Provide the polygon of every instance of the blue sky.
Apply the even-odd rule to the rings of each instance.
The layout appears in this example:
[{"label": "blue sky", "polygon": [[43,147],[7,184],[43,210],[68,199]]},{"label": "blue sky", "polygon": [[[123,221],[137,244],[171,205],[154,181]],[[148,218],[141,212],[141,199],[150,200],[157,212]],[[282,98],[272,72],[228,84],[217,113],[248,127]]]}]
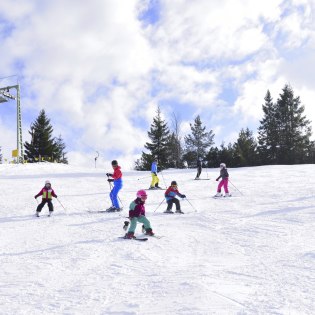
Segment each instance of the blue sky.
[{"label": "blue sky", "polygon": [[[94,166],[95,151],[100,152],[99,164],[104,166],[115,157],[129,169],[141,153],[148,138],[147,133],[158,105],[171,127],[171,117],[174,112],[180,120],[182,137],[190,131],[189,125],[198,114],[208,130],[214,130],[216,145],[235,141],[240,130],[247,127],[256,133],[262,114],[261,106],[268,88],[275,101],[286,83],[290,84],[305,106],[305,114],[312,120],[314,131],[315,111],[312,103],[315,96],[314,87],[315,48],[314,0],[273,0],[261,2],[246,0],[197,1],[179,0],[174,1],[94,0],[80,4],[76,1],[6,1],[0,0],[0,77],[18,75],[0,80],[0,87],[20,82],[24,141],[29,140],[28,129],[43,107],[46,111],[57,136],[61,134],[66,144],[70,163],[80,165]],[[16,142],[15,101],[0,104],[0,143],[4,157],[8,158]]]}]

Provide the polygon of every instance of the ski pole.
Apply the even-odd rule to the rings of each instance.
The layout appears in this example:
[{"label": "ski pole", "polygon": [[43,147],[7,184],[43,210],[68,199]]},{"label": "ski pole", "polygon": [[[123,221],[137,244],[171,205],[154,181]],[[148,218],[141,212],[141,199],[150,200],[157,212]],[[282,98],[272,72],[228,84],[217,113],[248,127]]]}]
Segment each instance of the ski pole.
[{"label": "ski pole", "polygon": [[185,198],[187,201],[195,211],[196,213],[197,211],[197,210],[187,198]]},{"label": "ski pole", "polygon": [[160,207],[163,202],[164,202],[165,198],[160,202],[160,203],[156,209],[153,211],[156,212],[156,210]]},{"label": "ski pole", "polygon": [[161,172],[162,177],[164,184],[164,186],[167,187],[164,177],[162,171]]},{"label": "ski pole", "polygon": [[209,179],[207,168],[206,169],[207,179]]},{"label": "ski pole", "polygon": [[241,193],[240,194],[244,196],[242,192],[229,180],[228,180],[237,191]]},{"label": "ski pole", "polygon": [[56,198],[57,200],[60,204],[66,213],[67,213],[67,211],[58,198]]},{"label": "ski pole", "polygon": [[151,176],[146,176],[144,177],[139,178],[136,180],[140,180],[145,179]]}]

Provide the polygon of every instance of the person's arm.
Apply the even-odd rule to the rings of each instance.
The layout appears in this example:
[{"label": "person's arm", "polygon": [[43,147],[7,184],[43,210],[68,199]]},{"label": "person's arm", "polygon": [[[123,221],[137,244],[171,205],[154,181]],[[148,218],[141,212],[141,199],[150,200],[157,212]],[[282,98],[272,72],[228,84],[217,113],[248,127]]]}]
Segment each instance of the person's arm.
[{"label": "person's arm", "polygon": [[176,194],[181,198],[186,198],[186,195],[182,194],[177,190]]},{"label": "person's arm", "polygon": [[55,190],[52,190],[51,195],[56,198],[57,198],[57,196],[54,191]]},{"label": "person's arm", "polygon": [[43,194],[43,189],[41,189],[41,190],[38,194],[34,196],[35,199],[41,195]]}]

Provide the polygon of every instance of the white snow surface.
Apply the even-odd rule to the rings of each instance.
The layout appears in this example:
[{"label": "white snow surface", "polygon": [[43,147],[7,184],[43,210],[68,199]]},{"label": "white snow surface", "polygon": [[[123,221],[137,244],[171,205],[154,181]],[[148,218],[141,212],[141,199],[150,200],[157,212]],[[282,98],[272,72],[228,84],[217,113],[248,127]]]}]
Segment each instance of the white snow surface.
[{"label": "white snow surface", "polygon": [[[66,165],[44,164],[0,165],[0,314],[163,314],[315,314],[315,165],[269,166],[229,169],[231,198],[214,199],[219,169],[203,169],[202,177],[211,179],[194,181],[196,170],[169,170],[158,173],[163,187],[176,180],[179,186],[179,191],[187,196],[187,200],[181,200],[183,215],[178,214],[168,215],[162,213],[166,208],[163,191],[148,191],[146,213],[155,233],[163,238],[150,238],[147,242],[119,239],[125,232],[122,228],[128,214],[128,208],[138,189],[148,188],[151,180],[150,172],[123,172],[124,185],[119,195],[124,207],[123,213],[89,213],[110,207],[109,186],[105,173],[112,170],[86,169]],[[46,179],[50,180],[58,198],[53,200],[55,211],[53,217],[47,217],[48,209],[46,205],[38,219],[34,216],[37,204],[34,196],[43,186]],[[137,236],[142,236],[140,223],[136,231]]]}]

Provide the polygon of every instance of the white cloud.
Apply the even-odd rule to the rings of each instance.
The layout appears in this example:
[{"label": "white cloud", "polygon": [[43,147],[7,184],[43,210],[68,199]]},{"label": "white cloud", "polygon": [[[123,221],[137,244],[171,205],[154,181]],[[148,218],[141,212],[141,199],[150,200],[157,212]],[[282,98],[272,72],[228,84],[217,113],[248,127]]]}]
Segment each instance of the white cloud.
[{"label": "white cloud", "polygon": [[[82,152],[100,150],[107,161],[112,153],[117,154],[121,151],[131,160],[142,148],[147,139],[147,130],[159,104],[166,104],[162,110],[169,114],[178,110],[187,115],[183,104],[189,104],[191,113],[201,115],[207,125],[216,131],[216,141],[230,139],[238,133],[240,128],[258,121],[262,114],[261,105],[268,88],[276,100],[285,83],[290,83],[305,105],[307,115],[315,115],[312,106],[315,65],[314,49],[315,45],[314,4],[313,0],[279,0],[259,2],[250,0],[195,0],[159,1],[159,20],[153,25],[144,26],[138,18],[140,12],[144,12],[150,1],[128,0],[92,0],[85,3],[72,0],[47,2],[34,1],[13,1],[1,3],[1,16],[9,22],[9,29],[6,34],[3,26],[0,30],[0,69],[7,74],[18,72],[23,80],[23,112],[37,113],[43,107],[53,121],[57,135],[61,133],[66,143],[73,143],[68,158],[87,163],[92,159],[85,158]],[[183,116],[182,132],[190,131],[189,125],[195,117]],[[227,129],[224,125],[227,118],[235,130]],[[10,128],[2,120],[0,130]],[[170,108],[178,103],[181,108]]]}]

